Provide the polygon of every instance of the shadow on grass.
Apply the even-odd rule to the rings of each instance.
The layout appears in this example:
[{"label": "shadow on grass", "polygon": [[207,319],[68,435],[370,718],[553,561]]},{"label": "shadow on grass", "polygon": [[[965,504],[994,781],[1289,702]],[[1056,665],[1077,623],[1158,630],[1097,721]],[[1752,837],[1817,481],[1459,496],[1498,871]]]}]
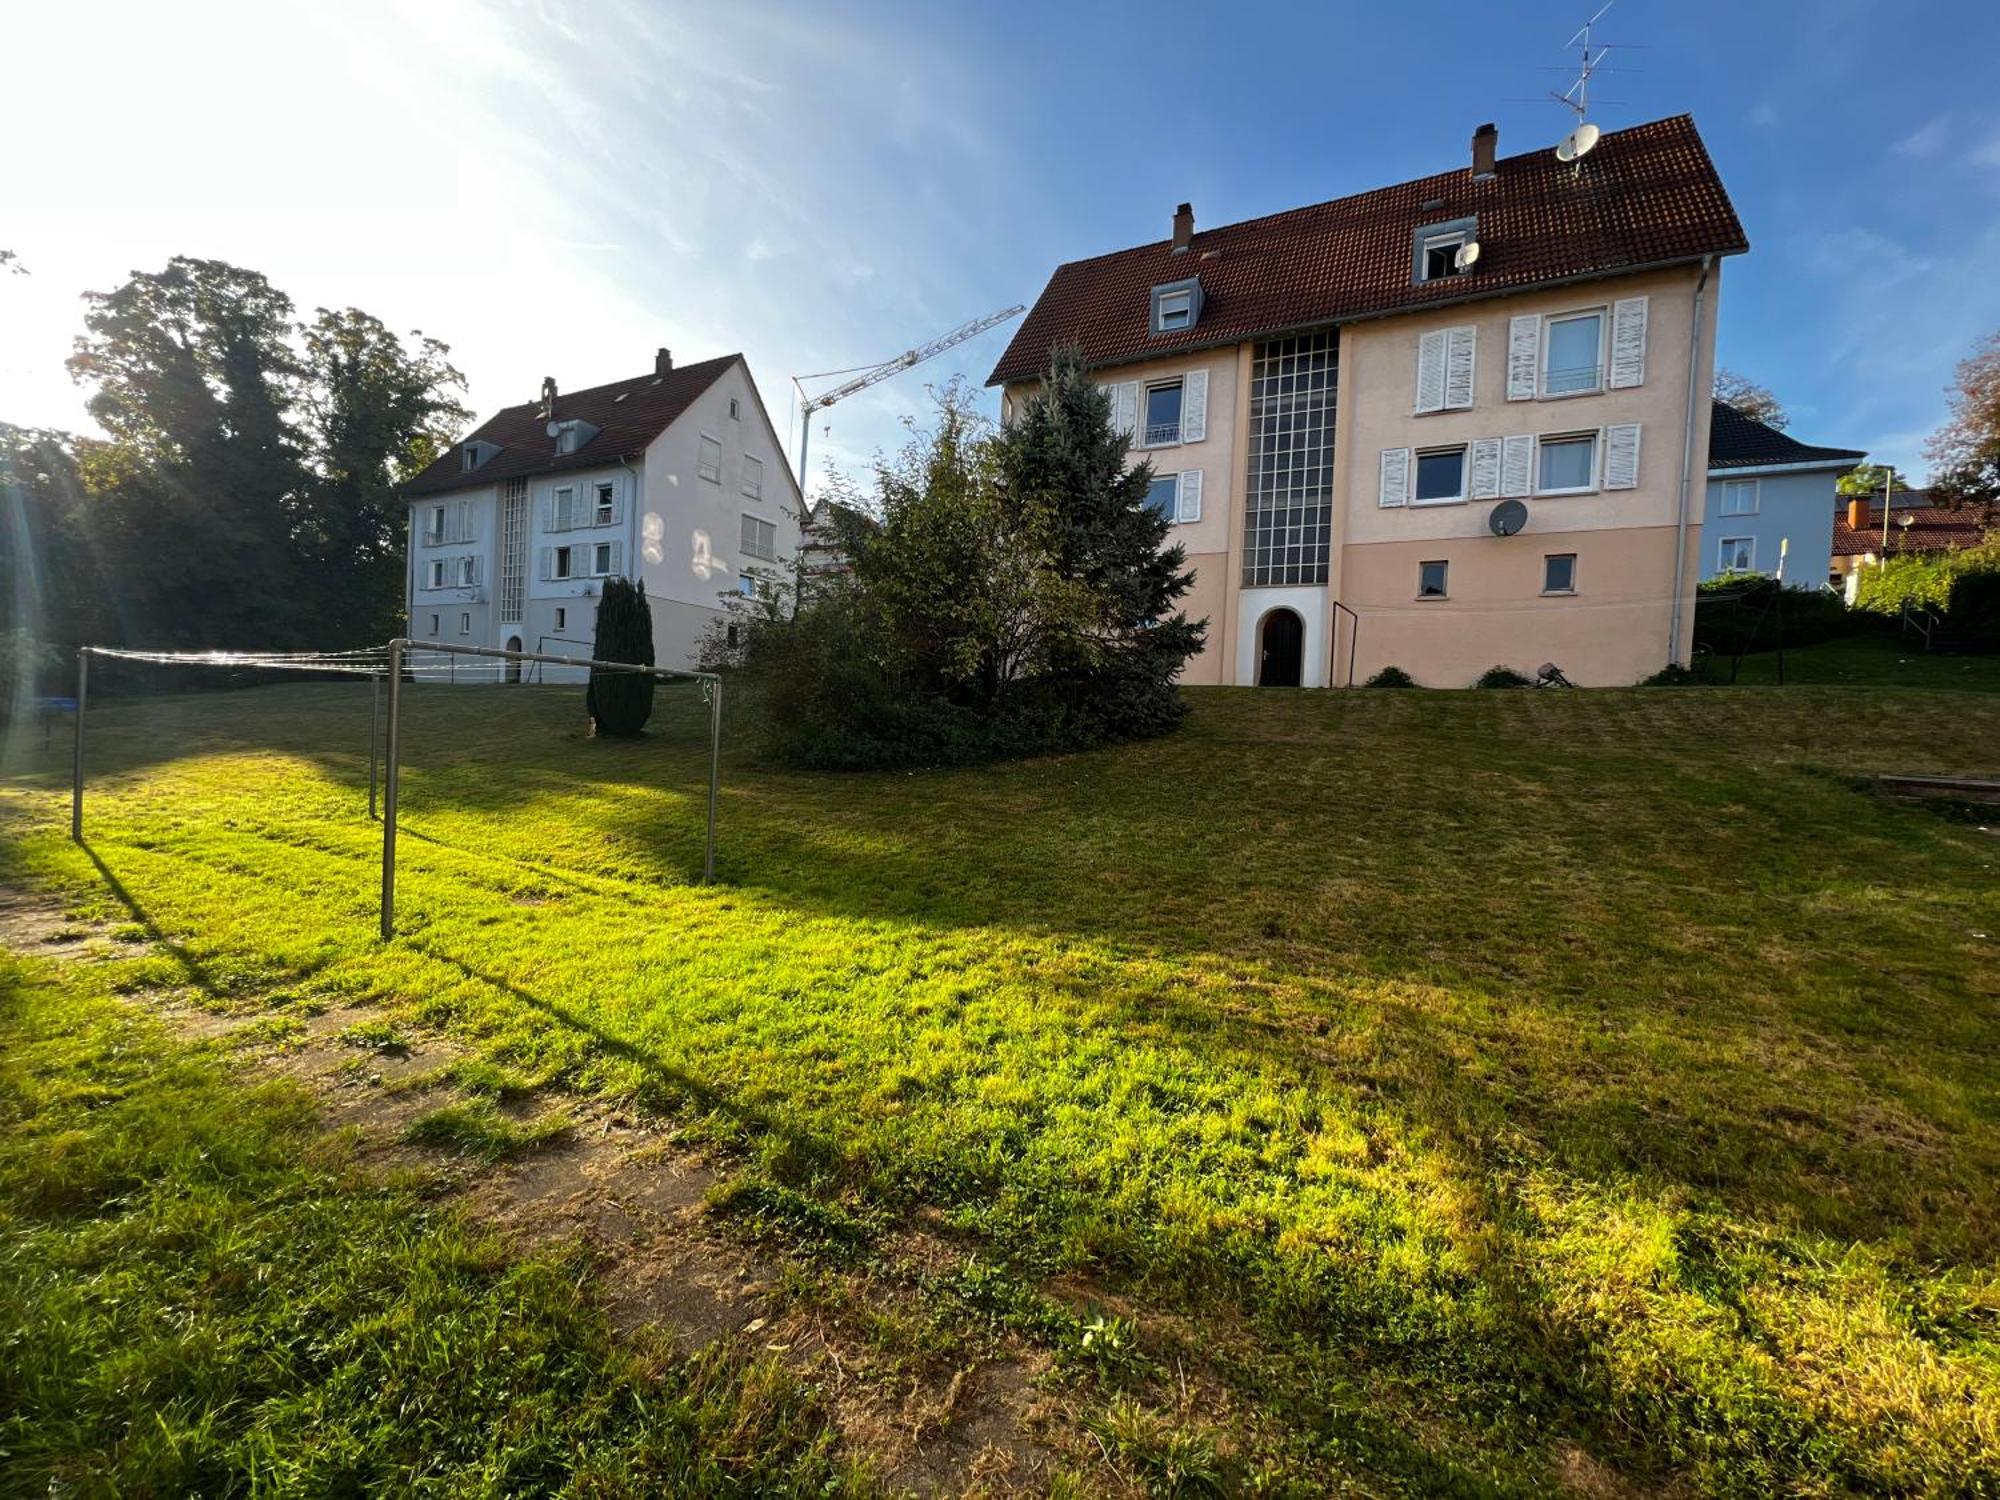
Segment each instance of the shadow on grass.
[{"label": "shadow on grass", "polygon": [[146,933],[151,944],[174,960],[191,982],[209,998],[219,1002],[228,999],[228,989],[181,943],[167,936],[147,909],[101,857],[95,848],[86,841],[82,847],[95,870],[111,893]]}]

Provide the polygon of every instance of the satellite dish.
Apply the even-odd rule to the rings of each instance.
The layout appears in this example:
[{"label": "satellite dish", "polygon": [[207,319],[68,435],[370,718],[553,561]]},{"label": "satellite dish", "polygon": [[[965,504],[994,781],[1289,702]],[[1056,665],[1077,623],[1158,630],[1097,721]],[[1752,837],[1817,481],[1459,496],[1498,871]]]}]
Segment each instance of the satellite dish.
[{"label": "satellite dish", "polygon": [[1555,153],[1559,160],[1566,163],[1574,162],[1588,153],[1597,143],[1602,132],[1596,124],[1584,123],[1579,125],[1558,144]]},{"label": "satellite dish", "polygon": [[1510,536],[1522,530],[1528,518],[1528,510],[1524,503],[1517,499],[1508,499],[1495,506],[1488,518],[1489,528],[1494,535],[1503,537]]},{"label": "satellite dish", "polygon": [[1454,258],[1455,267],[1459,272],[1469,271],[1478,260],[1481,252],[1480,244],[1476,240],[1466,242],[1459,247]]},{"label": "satellite dish", "polygon": [[558,421],[550,420],[546,426],[546,433],[549,437],[554,438],[560,435],[561,429],[561,425]]}]

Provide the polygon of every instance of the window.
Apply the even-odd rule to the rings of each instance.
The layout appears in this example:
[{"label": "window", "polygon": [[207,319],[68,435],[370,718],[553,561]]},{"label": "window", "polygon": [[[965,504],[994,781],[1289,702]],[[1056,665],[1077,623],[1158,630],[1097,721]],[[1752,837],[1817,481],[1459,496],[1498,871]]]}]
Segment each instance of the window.
[{"label": "window", "polygon": [[1338,376],[1338,344],[1335,332],[1322,332],[1258,344],[1253,358],[1245,484],[1243,581],[1244,586],[1324,585],[1328,577],[1334,461],[1333,432]]},{"label": "window", "polygon": [[739,628],[737,623],[731,622],[726,625],[726,647],[735,648],[739,642]]},{"label": "window", "polygon": [[472,629],[472,616],[470,612],[461,612],[459,620],[459,635],[464,636],[470,636]]},{"label": "window", "polygon": [[742,551],[749,556],[765,560],[775,560],[776,527],[774,523],[747,514],[742,517],[740,539]]},{"label": "window", "polygon": [[719,440],[703,434],[699,439],[698,477],[719,484],[721,475],[722,449]]},{"label": "window", "polygon": [[599,543],[594,546],[592,557],[592,573],[596,576],[604,576],[610,574],[613,570],[612,554],[613,550],[611,543]]},{"label": "window", "polygon": [[555,630],[560,631],[566,628],[566,607],[558,607],[555,611]]},{"label": "window", "polygon": [[1447,562],[1442,560],[1420,561],[1419,568],[1418,597],[1422,599],[1443,598],[1447,596]]},{"label": "window", "polygon": [[427,544],[435,544],[444,540],[446,508],[443,504],[430,506],[425,527],[424,539]]},{"label": "window", "polygon": [[577,575],[581,549],[576,547],[562,547],[554,549],[553,557],[553,577],[558,580],[568,579]]},{"label": "window", "polygon": [[737,593],[746,598],[755,596],[757,589],[755,577],[748,573],[741,573],[737,581]]},{"label": "window", "polygon": [[433,559],[428,563],[427,586],[432,589],[440,589],[446,586],[445,582],[446,574],[446,564],[444,559]]},{"label": "window", "polygon": [[738,398],[732,397],[728,399],[728,415],[731,420],[740,420],[740,406]]},{"label": "window", "polygon": [[1460,447],[1419,452],[1416,456],[1416,473],[1415,504],[1458,503],[1466,498],[1464,485],[1466,448]]},{"label": "window", "polygon": [[478,465],[478,451],[476,447],[468,444],[462,450],[462,472],[470,472]]},{"label": "window", "polygon": [[1151,331],[1155,334],[1182,331],[1192,328],[1198,322],[1204,302],[1203,290],[1198,277],[1153,286],[1151,294]]},{"label": "window", "polygon": [[1464,274],[1465,268],[1459,264],[1460,250],[1477,239],[1476,217],[1467,217],[1421,226],[1413,232],[1411,244],[1411,276],[1414,283],[1453,278]]},{"label": "window", "polygon": [[1757,515],[1759,507],[1758,481],[1754,480],[1728,481],[1723,484],[1720,512],[1723,516]]},{"label": "window", "polygon": [[441,628],[441,620],[438,614],[434,613],[429,616],[429,629],[428,633],[431,638],[435,638],[439,636]]},{"label": "window", "polygon": [[1150,484],[1144,502],[1147,508],[1158,512],[1170,523],[1175,521],[1177,513],[1179,482],[1179,475],[1155,475]]},{"label": "window", "polygon": [[746,455],[743,464],[741,489],[743,494],[752,499],[761,499],[763,472],[762,460]]},{"label": "window", "polygon": [[1143,446],[1173,445],[1180,443],[1184,382],[1179,380],[1146,387],[1146,409]]},{"label": "window", "polygon": [[1423,280],[1427,281],[1447,278],[1459,274],[1458,256],[1465,242],[1462,233],[1430,236],[1423,241]]},{"label": "window", "polygon": [[1751,537],[1722,538],[1719,547],[1718,570],[1726,573],[1755,572],[1755,539]]},{"label": "window", "polygon": [[595,484],[595,523],[599,525],[609,524],[613,520],[615,513],[615,488],[613,482],[603,481]]},{"label": "window", "polygon": [[1543,395],[1554,396],[1593,392],[1602,388],[1602,338],[1604,317],[1601,309],[1582,313],[1550,318],[1547,322],[1543,343]]},{"label": "window", "polygon": [[1537,494],[1589,491],[1595,484],[1597,439],[1594,433],[1541,438],[1538,442],[1538,467]]},{"label": "window", "polygon": [[1545,556],[1543,592],[1547,594],[1569,594],[1575,592],[1576,554],[1554,554]]},{"label": "window", "polygon": [[559,424],[556,446],[557,454],[569,454],[575,452],[581,445],[583,434],[581,426],[573,421]]},{"label": "window", "polygon": [[475,587],[479,580],[479,559],[474,556],[465,556],[457,559],[457,586],[462,587]]},{"label": "window", "polygon": [[507,480],[502,489],[498,598],[499,618],[503,623],[519,623],[523,618],[526,595],[526,573],[528,554],[528,481],[524,476]]}]

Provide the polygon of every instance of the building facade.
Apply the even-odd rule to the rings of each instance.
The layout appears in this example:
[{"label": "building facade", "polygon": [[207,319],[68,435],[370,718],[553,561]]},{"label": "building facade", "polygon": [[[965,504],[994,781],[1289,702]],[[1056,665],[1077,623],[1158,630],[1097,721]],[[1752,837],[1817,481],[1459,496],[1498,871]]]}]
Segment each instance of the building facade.
[{"label": "building facade", "polygon": [[1188,204],[1177,210],[1170,240],[1060,267],[995,369],[1004,421],[1030,393],[1056,344],[1079,346],[1154,479],[1150,501],[1167,515],[1196,575],[1185,609],[1210,623],[1206,648],[1184,674],[1190,684],[1349,685],[1395,665],[1429,686],[1465,686],[1494,664],[1531,672],[1550,661],[1577,683],[1631,683],[1688,654],[1702,551],[1701,475],[1707,447],[1720,260],[1748,245],[1690,121],[1683,117],[1604,136],[1592,153],[1567,163],[1544,151],[1500,161],[1491,126],[1476,132],[1469,169],[1197,234]]},{"label": "building facade", "polygon": [[1786,585],[1802,587],[1838,586],[1833,551],[1836,514],[1843,504],[1836,488],[1839,478],[1867,457],[1864,451],[1811,446],[1716,401],[1712,416],[1701,579],[1748,573],[1777,576],[1781,567]]},{"label": "building facade", "polygon": [[[650,375],[563,395],[547,382],[542,400],[502,410],[409,484],[408,635],[415,642],[431,641],[579,657],[593,654],[597,601],[608,578],[627,577],[642,585],[652,612],[656,664],[687,669],[729,594],[749,593],[791,566],[799,545],[800,494],[743,358],[737,354],[676,369],[663,349]],[[582,680],[582,669],[508,665],[502,675],[546,681]],[[493,679],[461,658],[467,680]]]}]

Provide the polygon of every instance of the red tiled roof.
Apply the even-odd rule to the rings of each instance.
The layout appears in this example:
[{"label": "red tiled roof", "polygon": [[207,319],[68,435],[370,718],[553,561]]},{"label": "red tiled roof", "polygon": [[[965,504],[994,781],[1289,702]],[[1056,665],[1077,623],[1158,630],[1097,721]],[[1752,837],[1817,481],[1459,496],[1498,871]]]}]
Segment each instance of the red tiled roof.
[{"label": "red tiled roof", "polygon": [[[988,378],[990,384],[1033,377],[1043,370],[1056,343],[1075,340],[1092,366],[1121,363],[1362,317],[1749,249],[1747,238],[1690,116],[1681,115],[1606,134],[1578,167],[1563,165],[1548,148],[1498,161],[1494,178],[1475,182],[1466,167],[1395,186],[1204,231],[1179,255],[1166,240],[1059,266]],[[1413,235],[1420,228],[1476,214],[1481,254],[1475,271],[1426,284],[1411,282]],[[1193,275],[1200,276],[1205,305],[1195,328],[1150,336],[1150,289]]]},{"label": "red tiled roof", "polygon": [[[571,454],[557,454],[538,400],[502,409],[403,487],[406,498],[491,484],[500,479],[609,465],[640,453],[743,355],[732,354],[673,369],[663,376],[652,374],[573,392],[559,392],[554,413],[559,420],[579,419],[597,426],[598,432]],[[470,473],[462,470],[461,447],[474,439],[495,444],[502,450]]]},{"label": "red tiled roof", "polygon": [[[1923,553],[1978,546],[1984,538],[1987,529],[1975,511],[1949,510],[1934,506],[1906,507],[1896,505],[1890,516],[1888,553]],[[1859,530],[1850,526],[1844,509],[1834,520],[1832,555],[1853,556],[1882,553],[1882,511],[1878,505],[1870,510],[1871,525]]]}]

